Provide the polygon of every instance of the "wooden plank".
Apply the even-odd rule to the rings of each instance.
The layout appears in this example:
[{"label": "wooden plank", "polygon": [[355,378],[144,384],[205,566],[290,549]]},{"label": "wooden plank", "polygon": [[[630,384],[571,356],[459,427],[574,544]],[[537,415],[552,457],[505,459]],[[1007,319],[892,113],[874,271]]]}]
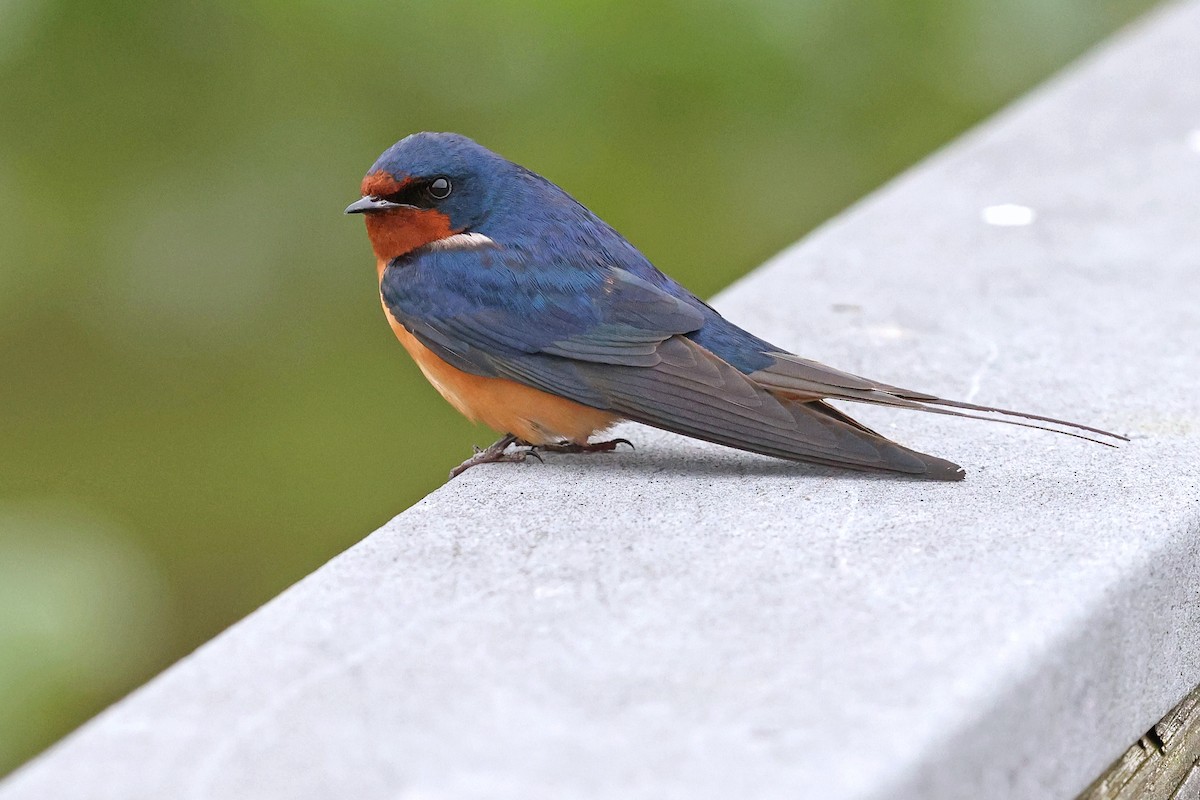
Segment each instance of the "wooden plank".
[{"label": "wooden plank", "polygon": [[1200,687],[1197,687],[1136,743],[1132,746],[1091,786],[1079,796],[1081,800],[1200,800],[1200,711]]}]

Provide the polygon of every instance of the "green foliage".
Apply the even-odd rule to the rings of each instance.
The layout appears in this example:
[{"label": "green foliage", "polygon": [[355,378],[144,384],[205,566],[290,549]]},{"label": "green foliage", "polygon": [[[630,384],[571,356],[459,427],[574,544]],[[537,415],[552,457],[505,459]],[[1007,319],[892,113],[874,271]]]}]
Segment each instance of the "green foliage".
[{"label": "green foliage", "polygon": [[892,0],[863,3],[817,0],[431,3],[234,0],[9,0],[0,6],[0,474],[0,774],[436,487],[473,444],[491,441],[442,403],[396,344],[380,313],[372,259],[359,220],[340,215],[375,156],[399,137],[420,129],[460,131],[559,182],[622,231],[657,263],[703,295],[714,292],[909,164],[1016,96],[1150,3],[1086,0]]}]

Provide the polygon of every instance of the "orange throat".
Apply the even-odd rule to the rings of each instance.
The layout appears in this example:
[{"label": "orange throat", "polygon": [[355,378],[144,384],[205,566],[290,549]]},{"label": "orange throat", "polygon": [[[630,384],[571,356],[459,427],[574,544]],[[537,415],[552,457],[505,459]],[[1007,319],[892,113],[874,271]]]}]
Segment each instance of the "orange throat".
[{"label": "orange throat", "polygon": [[385,263],[419,248],[457,233],[451,228],[449,217],[434,210],[414,209],[396,209],[384,213],[367,215],[365,220],[368,236],[377,259]]}]

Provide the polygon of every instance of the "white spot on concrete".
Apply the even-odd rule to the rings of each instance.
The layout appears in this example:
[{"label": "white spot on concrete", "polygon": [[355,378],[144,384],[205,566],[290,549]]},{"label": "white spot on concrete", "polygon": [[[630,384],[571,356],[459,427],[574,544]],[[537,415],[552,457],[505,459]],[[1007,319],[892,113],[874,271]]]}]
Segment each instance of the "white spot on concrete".
[{"label": "white spot on concrete", "polygon": [[1200,153],[1200,128],[1197,128],[1190,131],[1187,137],[1187,142],[1190,149],[1196,153]]},{"label": "white spot on concrete", "polygon": [[430,243],[429,247],[433,250],[472,249],[483,247],[493,247],[497,246],[495,242],[484,234],[473,232],[456,234]]},{"label": "white spot on concrete", "polygon": [[982,218],[985,223],[997,226],[1025,226],[1033,223],[1036,218],[1036,213],[1032,208],[1022,205],[1007,203],[988,206],[982,210]]},{"label": "white spot on concrete", "polygon": [[572,592],[570,585],[561,584],[557,585],[549,585],[539,586],[534,589],[534,597],[537,599],[545,599],[569,594]]},{"label": "white spot on concrete", "polygon": [[910,331],[903,327],[893,324],[881,324],[867,327],[866,331],[873,340],[884,341],[894,341],[906,338],[910,335]]}]

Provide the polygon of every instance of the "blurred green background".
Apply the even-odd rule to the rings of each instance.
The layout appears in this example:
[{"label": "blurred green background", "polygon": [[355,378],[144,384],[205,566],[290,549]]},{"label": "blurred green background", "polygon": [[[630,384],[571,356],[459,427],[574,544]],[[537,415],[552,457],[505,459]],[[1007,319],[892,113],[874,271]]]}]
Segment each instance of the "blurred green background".
[{"label": "blurred green background", "polygon": [[333,2],[326,0],[0,0],[0,774],[4,773],[442,483],[449,468],[493,434],[470,426],[436,396],[394,340],[379,308],[373,263],[360,220],[340,214],[376,154],[406,133],[424,129],[460,131],[553,179],[614,224],[657,263],[703,295],[713,293],[886,179],[1018,95],[1150,5],[1149,0],[958,0],[555,3]]}]

